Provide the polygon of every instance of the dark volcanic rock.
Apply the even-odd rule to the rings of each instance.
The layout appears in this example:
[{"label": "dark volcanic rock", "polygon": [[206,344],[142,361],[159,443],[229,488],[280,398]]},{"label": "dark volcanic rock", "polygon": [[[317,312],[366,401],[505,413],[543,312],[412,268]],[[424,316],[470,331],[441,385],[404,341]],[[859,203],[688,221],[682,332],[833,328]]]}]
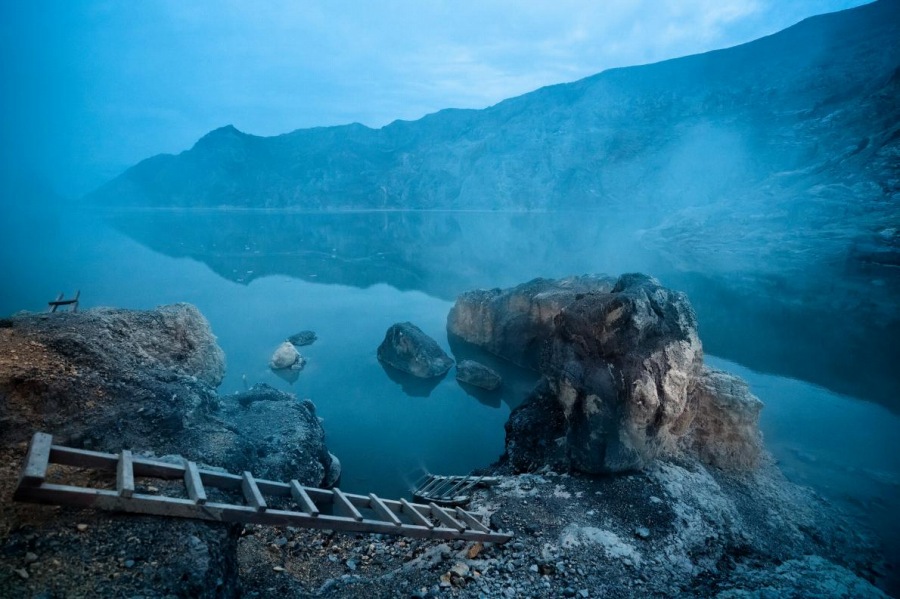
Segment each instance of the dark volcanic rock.
[{"label": "dark volcanic rock", "polygon": [[34,429],[52,432],[60,441],[89,444],[92,448],[116,452],[125,447],[153,447],[166,454],[175,451],[189,421],[198,413],[215,410],[217,402],[214,387],[220,383],[225,369],[224,356],[209,328],[208,322],[193,305],[178,304],[145,311],[101,308],[77,313],[36,314],[13,317],[9,328],[0,329],[0,427],[0,439],[8,443],[26,440]]},{"label": "dark volcanic rock", "polygon": [[289,337],[288,341],[294,345],[299,346],[303,346],[310,345],[317,340],[317,336],[315,332],[309,330],[305,330]]},{"label": "dark volcanic rock", "polygon": [[458,381],[490,391],[495,390],[501,386],[502,382],[501,376],[494,370],[478,362],[471,360],[463,360],[457,363],[456,377]]},{"label": "dark volcanic rock", "polygon": [[383,363],[420,378],[429,378],[443,375],[451,368],[454,362],[440,347],[438,343],[411,322],[393,324],[386,333],[384,340],[377,350],[378,359]]},{"label": "dark volcanic rock", "polygon": [[612,472],[640,468],[660,453],[674,449],[676,439],[684,433],[689,422],[688,390],[702,363],[702,352],[693,311],[685,295],[663,288],[655,279],[641,275],[623,275],[610,293],[587,293],[566,307],[555,319],[556,327],[541,369],[564,411],[567,423],[566,443],[572,468],[587,472]]},{"label": "dark volcanic rock", "polygon": [[232,470],[248,470],[258,477],[274,480],[296,479],[307,486],[320,486],[337,477],[331,474],[332,460],[325,443],[325,433],[315,413],[315,405],[309,400],[298,401],[294,396],[277,390],[265,384],[256,384],[249,390],[233,395],[234,403],[224,407],[224,417],[239,431],[237,435],[224,431],[210,437],[208,444],[215,447]]},{"label": "dark volcanic rock", "polygon": [[469,291],[458,297],[448,316],[448,331],[466,341],[481,347],[520,366],[538,370],[542,351],[554,328],[554,319],[562,309],[584,293],[611,291],[616,279],[588,275],[555,280],[539,278],[513,288]]}]

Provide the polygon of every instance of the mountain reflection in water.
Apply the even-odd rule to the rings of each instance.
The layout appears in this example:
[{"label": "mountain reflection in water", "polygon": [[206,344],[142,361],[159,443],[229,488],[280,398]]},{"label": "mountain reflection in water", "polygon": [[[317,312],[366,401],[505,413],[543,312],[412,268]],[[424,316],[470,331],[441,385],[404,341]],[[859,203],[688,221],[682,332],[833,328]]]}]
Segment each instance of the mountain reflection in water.
[{"label": "mountain reflection in water", "polygon": [[893,359],[900,354],[900,321],[892,298],[900,279],[895,273],[866,273],[865,265],[849,262],[829,271],[793,264],[752,264],[752,249],[744,249],[744,256],[730,264],[721,258],[730,248],[705,257],[682,240],[666,243],[666,231],[644,228],[633,216],[599,213],[387,211],[383,212],[319,213],[197,210],[118,212],[111,217],[116,228],[150,249],[174,257],[189,257],[204,263],[221,276],[242,285],[269,275],[284,275],[311,282],[365,288],[380,283],[450,301],[464,291],[475,288],[512,286],[536,277],[556,277],[587,273],[649,272],[669,286],[687,292],[697,312],[705,351],[758,370],[809,381],[830,389],[881,403],[894,412],[900,411],[895,391],[900,381]]}]

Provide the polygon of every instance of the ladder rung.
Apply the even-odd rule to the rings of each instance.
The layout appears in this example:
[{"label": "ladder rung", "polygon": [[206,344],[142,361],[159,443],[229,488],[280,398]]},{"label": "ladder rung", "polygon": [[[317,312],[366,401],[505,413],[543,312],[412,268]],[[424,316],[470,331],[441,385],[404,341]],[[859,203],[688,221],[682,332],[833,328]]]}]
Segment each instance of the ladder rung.
[{"label": "ladder rung", "polygon": [[40,486],[44,481],[49,461],[50,453],[52,442],[52,435],[45,433],[38,432],[33,435],[26,457],[26,465],[20,480],[20,486]]},{"label": "ladder rung", "polygon": [[457,517],[471,529],[481,532],[489,532],[489,529],[485,526],[477,519],[461,508],[457,507],[456,512]]},{"label": "ladder rung", "polygon": [[266,511],[267,505],[259,489],[255,480],[250,472],[244,471],[242,475],[242,489],[247,505],[254,508],[258,511]]},{"label": "ladder rung", "polygon": [[397,526],[403,525],[402,523],[393,511],[378,497],[374,493],[370,493],[369,497],[371,502],[371,506],[374,511],[385,520],[390,522]]},{"label": "ladder rung", "polygon": [[207,500],[207,496],[196,463],[191,461],[185,461],[185,467],[184,480],[189,498],[198,504],[204,504]]},{"label": "ladder rung", "polygon": [[135,488],[133,468],[133,459],[131,450],[122,450],[118,458],[117,471],[117,493],[123,497],[130,497],[134,494]]},{"label": "ladder rung", "polygon": [[357,509],[350,501],[344,493],[339,488],[335,487],[332,490],[334,498],[334,504],[335,508],[340,514],[358,521],[362,521],[363,517]]},{"label": "ladder rung", "polygon": [[422,515],[422,513],[404,498],[400,498],[403,513],[407,514],[414,523],[418,525],[424,526],[430,529],[433,529],[435,525],[429,519]]},{"label": "ladder rung", "polygon": [[309,495],[297,480],[290,480],[290,490],[293,498],[303,509],[308,514],[313,517],[317,517],[320,513],[316,505],[309,496]]},{"label": "ladder rung", "polygon": [[443,509],[431,501],[428,506],[431,508],[431,514],[448,527],[462,532],[466,527]]}]

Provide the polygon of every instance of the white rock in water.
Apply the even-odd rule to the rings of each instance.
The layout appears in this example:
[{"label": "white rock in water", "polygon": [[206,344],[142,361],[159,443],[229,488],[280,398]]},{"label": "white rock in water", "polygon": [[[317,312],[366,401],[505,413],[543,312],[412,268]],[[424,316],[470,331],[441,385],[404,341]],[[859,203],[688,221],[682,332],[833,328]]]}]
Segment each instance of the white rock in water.
[{"label": "white rock in water", "polygon": [[270,367],[273,369],[285,369],[293,367],[296,363],[302,363],[302,358],[294,346],[289,342],[284,342],[274,352],[270,361]]}]

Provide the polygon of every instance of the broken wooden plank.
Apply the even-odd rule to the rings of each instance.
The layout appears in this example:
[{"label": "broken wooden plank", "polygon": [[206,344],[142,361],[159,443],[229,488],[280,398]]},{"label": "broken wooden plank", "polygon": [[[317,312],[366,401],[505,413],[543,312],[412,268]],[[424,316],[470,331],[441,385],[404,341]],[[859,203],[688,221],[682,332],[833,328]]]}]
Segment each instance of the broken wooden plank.
[{"label": "broken wooden plank", "polygon": [[371,501],[371,507],[381,518],[398,526],[402,525],[402,523],[396,515],[388,507],[382,500],[373,493],[370,493],[369,497]]},{"label": "broken wooden plank", "polygon": [[133,471],[132,452],[129,450],[122,450],[118,458],[117,473],[117,482],[116,486],[118,494],[123,497],[131,497],[135,491],[135,487]]},{"label": "broken wooden plank", "polygon": [[34,434],[31,441],[26,455],[25,466],[19,482],[19,486],[40,486],[44,481],[50,457],[52,442],[52,435],[45,433],[39,432]]},{"label": "broken wooden plank", "polygon": [[319,516],[320,512],[316,505],[312,500],[302,485],[296,480],[290,480],[290,486],[293,500],[298,503],[305,513],[308,513],[311,517],[315,517]]},{"label": "broken wooden plank", "polygon": [[431,511],[431,515],[438,519],[440,521],[446,526],[450,528],[455,529],[461,532],[465,530],[465,526],[454,518],[447,512],[432,501],[429,505]]},{"label": "broken wooden plank", "polygon": [[363,517],[356,507],[351,502],[345,494],[338,488],[335,487],[331,490],[334,498],[334,505],[335,511],[347,517],[352,518],[357,521],[362,521]]},{"label": "broken wooden plank", "polygon": [[489,528],[469,513],[457,506],[456,511],[457,518],[467,525],[470,529],[482,532],[489,532]]},{"label": "broken wooden plank", "polygon": [[191,500],[198,504],[203,504],[207,502],[207,497],[203,483],[197,466],[195,462],[185,460],[185,469],[184,480],[188,495]]},{"label": "broken wooden plank", "polygon": [[415,507],[404,498],[400,498],[403,513],[409,516],[414,523],[418,525],[424,526],[430,529],[435,527],[435,524],[427,518]]},{"label": "broken wooden plank", "polygon": [[242,477],[242,489],[247,505],[258,511],[264,511],[268,508],[265,500],[259,489],[255,480],[249,471],[244,471]]}]

